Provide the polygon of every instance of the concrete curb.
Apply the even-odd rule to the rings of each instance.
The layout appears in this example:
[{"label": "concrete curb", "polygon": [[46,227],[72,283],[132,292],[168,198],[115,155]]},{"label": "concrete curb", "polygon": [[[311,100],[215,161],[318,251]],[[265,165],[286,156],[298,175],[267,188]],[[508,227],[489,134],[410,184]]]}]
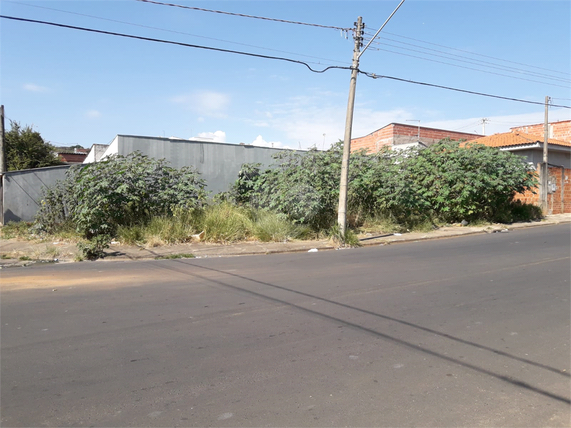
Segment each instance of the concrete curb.
[{"label": "concrete curb", "polygon": [[[248,242],[229,245],[199,244],[186,244],[145,249],[141,247],[117,246],[112,246],[107,257],[97,261],[132,261],[153,260],[171,255],[182,254],[193,254],[197,258],[212,258],[309,252],[312,248],[321,251],[328,251],[341,249],[327,241],[308,241],[281,243],[258,243]],[[549,217],[541,222],[515,223],[510,225],[494,224],[486,227],[450,226],[424,233],[420,232],[405,233],[400,236],[389,234],[362,239],[361,247],[369,247],[381,245],[389,245],[483,234],[498,233],[503,230],[510,231],[516,229],[547,226],[559,224],[571,224],[571,214],[563,214]],[[70,257],[48,258],[33,260],[0,259],[0,269],[11,267],[23,267],[42,263],[65,263],[74,262],[77,251],[75,245],[66,244],[65,247],[69,252]],[[5,255],[16,252],[25,255],[37,254],[40,247],[50,245],[45,243],[31,243],[23,241],[13,241],[9,243],[0,244],[0,255]],[[139,254],[143,249],[146,254]]]}]

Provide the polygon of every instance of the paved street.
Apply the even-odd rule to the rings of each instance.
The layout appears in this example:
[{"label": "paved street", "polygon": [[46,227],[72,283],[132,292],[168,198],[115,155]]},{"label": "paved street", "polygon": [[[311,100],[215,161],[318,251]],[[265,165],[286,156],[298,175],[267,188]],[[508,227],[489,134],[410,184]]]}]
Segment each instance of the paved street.
[{"label": "paved street", "polygon": [[427,426],[442,427],[473,426],[570,426],[570,228],[567,224],[456,238],[337,251],[207,259],[124,262],[88,262],[1,270],[1,426]]}]

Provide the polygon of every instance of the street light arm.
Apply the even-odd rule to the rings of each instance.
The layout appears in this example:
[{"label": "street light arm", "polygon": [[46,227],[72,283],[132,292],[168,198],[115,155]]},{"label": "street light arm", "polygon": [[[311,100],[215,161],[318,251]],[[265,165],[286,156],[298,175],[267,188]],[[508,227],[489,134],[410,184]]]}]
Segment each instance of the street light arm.
[{"label": "street light arm", "polygon": [[404,2],[406,0],[401,0],[401,1],[394,11],[392,13],[371,39],[360,53],[359,52],[358,59],[360,58],[360,57],[366,50],[376,37],[390,20],[393,16],[398,10]]}]

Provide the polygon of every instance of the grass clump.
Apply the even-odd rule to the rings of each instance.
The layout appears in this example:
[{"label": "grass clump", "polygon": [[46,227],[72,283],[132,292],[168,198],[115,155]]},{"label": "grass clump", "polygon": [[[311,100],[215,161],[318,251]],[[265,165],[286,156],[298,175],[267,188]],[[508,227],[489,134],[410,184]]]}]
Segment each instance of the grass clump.
[{"label": "grass clump", "polygon": [[21,239],[32,239],[33,237],[32,223],[20,221],[21,222],[10,222],[0,228],[0,236],[4,239],[15,239],[13,238]]},{"label": "grass clump", "polygon": [[201,223],[205,233],[205,240],[211,242],[228,243],[246,240],[252,237],[253,223],[251,218],[247,209],[225,202],[219,204],[208,206],[204,211]]},{"label": "grass clump", "polygon": [[192,235],[196,233],[197,229],[197,219],[187,212],[181,212],[179,215],[167,216],[166,215],[153,217],[145,224],[134,224],[126,226],[119,226],[117,230],[117,239],[124,244],[129,245],[137,245],[144,244],[151,247],[184,243],[193,240]]},{"label": "grass clump", "polygon": [[406,231],[406,229],[388,216],[382,216],[378,215],[366,218],[363,223],[359,229],[363,233],[380,234],[400,232]]},{"label": "grass clump", "polygon": [[285,216],[277,213],[266,210],[241,207],[228,202],[220,202],[201,209],[179,210],[171,216],[160,216],[152,217],[148,222],[117,227],[117,239],[124,244],[131,245],[144,245],[148,247],[186,243],[195,240],[201,232],[205,233],[198,239],[205,242],[222,243],[228,243],[255,239],[265,242],[273,241],[278,242],[294,239],[303,239],[311,237],[314,233],[309,226],[295,224]]},{"label": "grass clump", "polygon": [[250,211],[253,222],[253,227],[252,234],[258,239],[263,242],[282,242],[294,239],[306,239],[311,237],[313,233],[309,226],[295,224],[288,220],[286,216],[273,212],[260,209]]},{"label": "grass clump", "polygon": [[154,216],[145,223],[138,223],[129,225],[119,226],[117,230],[117,239],[124,244],[129,245],[134,245],[145,244],[148,246],[155,246],[176,244],[188,242],[193,239],[191,235],[195,234],[200,226],[200,219],[202,215],[199,210],[191,209],[186,210],[182,209],[178,209],[171,215]]},{"label": "grass clump", "polygon": [[336,224],[330,228],[328,232],[328,236],[330,240],[339,245],[347,247],[360,247],[361,245],[360,241],[356,232],[349,228],[346,229],[344,237],[338,224]]},{"label": "grass clump", "polygon": [[192,254],[188,253],[179,253],[175,254],[163,255],[155,257],[155,260],[177,259],[187,259],[194,258],[196,257]]}]

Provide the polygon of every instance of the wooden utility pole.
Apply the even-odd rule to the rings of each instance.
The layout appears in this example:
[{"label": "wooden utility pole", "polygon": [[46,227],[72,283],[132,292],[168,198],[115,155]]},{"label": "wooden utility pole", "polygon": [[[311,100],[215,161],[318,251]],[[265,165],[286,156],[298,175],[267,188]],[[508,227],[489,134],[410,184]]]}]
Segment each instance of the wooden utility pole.
[{"label": "wooden utility pole", "polygon": [[358,21],[355,23],[356,27],[354,35],[355,46],[354,46],[351,78],[345,128],[343,149],[343,153],[339,196],[338,219],[339,229],[344,242],[346,227],[347,193],[348,180],[349,160],[350,156],[351,136],[354,106],[355,94],[358,71],[360,49],[362,45],[362,30],[363,28],[362,17],[358,17]]},{"label": "wooden utility pole", "polygon": [[4,183],[4,176],[7,171],[7,165],[5,143],[5,122],[4,105],[1,105],[0,108],[0,225],[4,225],[4,208],[3,204],[4,198],[4,191],[3,187]]},{"label": "wooden utility pole", "polygon": [[0,176],[4,174],[7,170],[6,150],[5,147],[5,122],[4,105],[1,105],[0,108]]},{"label": "wooden utility pole", "polygon": [[546,96],[545,99],[544,131],[543,152],[543,159],[541,171],[541,206],[544,214],[548,214],[549,209],[548,204],[548,179],[549,175],[548,162],[548,143],[549,135],[548,112],[548,105],[551,97]]}]

